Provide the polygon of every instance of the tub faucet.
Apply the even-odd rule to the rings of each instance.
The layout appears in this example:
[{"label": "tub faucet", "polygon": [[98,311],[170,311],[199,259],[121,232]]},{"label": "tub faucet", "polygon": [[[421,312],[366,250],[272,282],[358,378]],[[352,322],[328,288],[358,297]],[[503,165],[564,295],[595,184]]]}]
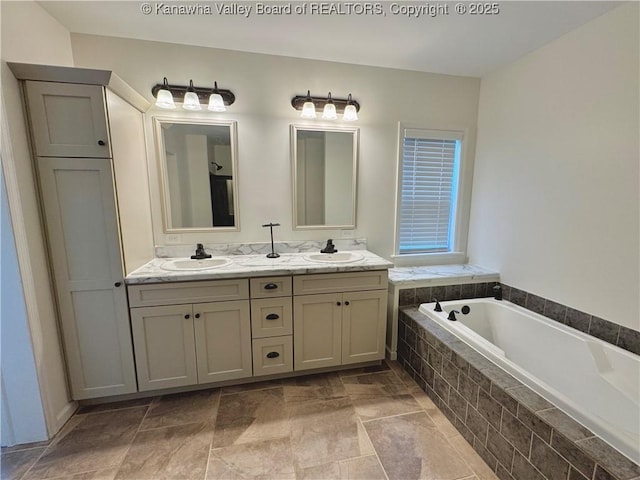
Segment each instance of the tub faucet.
[{"label": "tub faucet", "polygon": [[451,321],[457,321],[457,319],[455,315],[456,313],[460,313],[459,311],[455,310],[451,310],[448,315],[447,319]]},{"label": "tub faucet", "polygon": [[203,244],[199,243],[198,242],[196,249],[195,254],[190,257],[192,259],[200,260],[201,259],[211,258],[213,256],[211,255],[206,253]]},{"label": "tub faucet", "polygon": [[338,251],[335,247],[332,239],[328,239],[327,242],[326,246],[322,249],[319,251],[322,253],[335,253]]},{"label": "tub faucet", "polygon": [[502,292],[502,288],[501,285],[497,284],[499,285],[495,285],[492,289],[494,293],[494,296],[495,300],[503,300]]},{"label": "tub faucet", "polygon": [[440,304],[438,300],[437,299],[433,299],[436,303],[435,308],[434,306],[434,311],[438,312],[442,312],[442,309]]}]

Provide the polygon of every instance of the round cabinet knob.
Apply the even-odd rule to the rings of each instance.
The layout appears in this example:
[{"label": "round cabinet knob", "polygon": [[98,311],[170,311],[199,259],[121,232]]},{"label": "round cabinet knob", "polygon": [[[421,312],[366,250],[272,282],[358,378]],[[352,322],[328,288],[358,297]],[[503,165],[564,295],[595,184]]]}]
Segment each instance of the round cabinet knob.
[{"label": "round cabinet knob", "polygon": [[196,319],[200,318],[201,314],[200,313],[196,313],[195,316],[195,318],[198,318]]},{"label": "round cabinet knob", "polygon": [[189,314],[185,314],[184,317],[185,319],[189,319],[190,317],[190,315]]},{"label": "round cabinet knob", "polygon": [[341,306],[341,302],[337,302],[337,306]]},{"label": "round cabinet knob", "polygon": [[99,146],[104,146],[106,145],[105,141],[101,140],[99,140],[98,143]]},{"label": "round cabinet knob", "polygon": [[115,287],[119,287],[123,284],[120,282],[115,282],[114,285]]},{"label": "round cabinet knob", "polygon": [[345,301],[345,305],[347,306],[351,303],[349,301]]}]

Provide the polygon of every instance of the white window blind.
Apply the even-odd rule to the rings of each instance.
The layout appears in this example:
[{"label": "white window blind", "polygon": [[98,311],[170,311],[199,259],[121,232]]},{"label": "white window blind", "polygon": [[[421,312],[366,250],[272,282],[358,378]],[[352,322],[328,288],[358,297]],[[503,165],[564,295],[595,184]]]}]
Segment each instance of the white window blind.
[{"label": "white window blind", "polygon": [[443,132],[412,129],[405,129],[403,137],[401,167],[399,239],[399,254],[435,253],[452,251],[453,245],[459,171],[461,136],[458,132]]}]

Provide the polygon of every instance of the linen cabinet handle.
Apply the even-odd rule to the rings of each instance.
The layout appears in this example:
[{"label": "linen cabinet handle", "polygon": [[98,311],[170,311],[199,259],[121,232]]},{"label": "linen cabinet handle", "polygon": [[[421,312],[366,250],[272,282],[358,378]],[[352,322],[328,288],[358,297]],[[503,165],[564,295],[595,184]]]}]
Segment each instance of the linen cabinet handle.
[{"label": "linen cabinet handle", "polygon": [[276,320],[280,318],[279,315],[275,314],[276,313],[272,313],[265,316],[267,317],[264,317],[268,320]]},{"label": "linen cabinet handle", "polygon": [[277,352],[273,351],[266,354],[267,359],[268,358],[271,359],[279,357],[281,355]]},{"label": "linen cabinet handle", "polygon": [[269,283],[265,285],[264,284],[264,289],[267,290],[273,290],[278,288],[278,285],[274,283]]}]

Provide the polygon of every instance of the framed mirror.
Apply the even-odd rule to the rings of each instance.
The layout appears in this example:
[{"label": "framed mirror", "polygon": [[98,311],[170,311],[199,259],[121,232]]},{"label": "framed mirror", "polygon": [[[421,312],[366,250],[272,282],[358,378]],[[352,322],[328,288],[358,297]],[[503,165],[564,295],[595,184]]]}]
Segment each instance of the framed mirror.
[{"label": "framed mirror", "polygon": [[165,232],[170,233],[221,231],[239,231],[237,164],[236,121],[229,121],[164,117],[154,117],[161,182],[162,204]]},{"label": "framed mirror", "polygon": [[359,129],[355,127],[333,127],[306,125],[290,125],[293,190],[293,221],[294,229],[339,229],[356,228],[356,188],[359,136]]}]

